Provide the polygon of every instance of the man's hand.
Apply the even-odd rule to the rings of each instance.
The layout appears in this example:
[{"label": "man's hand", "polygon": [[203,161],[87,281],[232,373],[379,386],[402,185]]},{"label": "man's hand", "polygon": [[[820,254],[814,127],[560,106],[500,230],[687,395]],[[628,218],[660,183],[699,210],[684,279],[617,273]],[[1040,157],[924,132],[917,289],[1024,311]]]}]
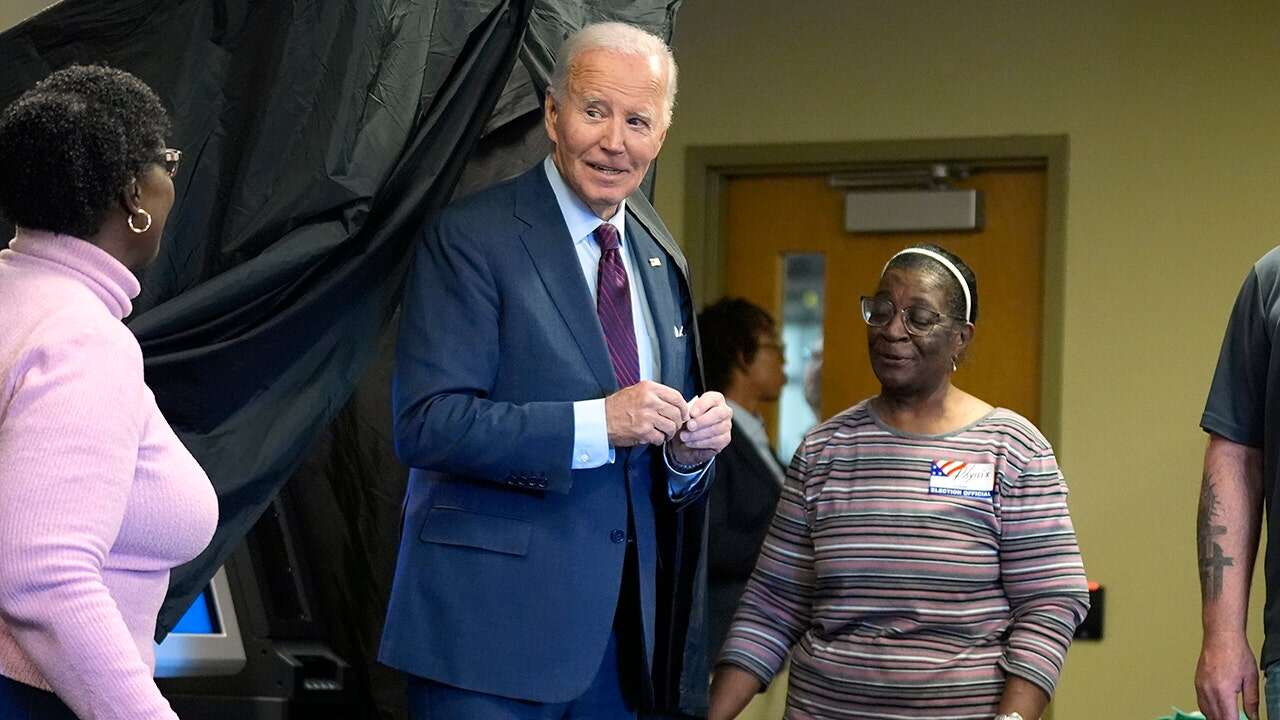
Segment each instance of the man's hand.
[{"label": "man's hand", "polygon": [[709,461],[730,443],[732,410],[726,403],[722,393],[711,391],[694,398],[689,405],[689,416],[682,429],[670,441],[669,450],[673,459],[683,465],[699,465]]},{"label": "man's hand", "polygon": [[1251,720],[1259,719],[1259,688],[1257,663],[1243,631],[1228,631],[1219,633],[1206,633],[1196,670],[1195,684],[1199,708],[1208,720],[1238,720],[1237,697],[1242,695],[1245,714]]},{"label": "man's hand", "polygon": [[650,381],[642,381],[631,386],[624,388],[605,398],[606,425],[609,445],[613,447],[628,447],[642,444],[661,445],[673,436],[689,417],[689,409],[681,393],[670,387]]}]

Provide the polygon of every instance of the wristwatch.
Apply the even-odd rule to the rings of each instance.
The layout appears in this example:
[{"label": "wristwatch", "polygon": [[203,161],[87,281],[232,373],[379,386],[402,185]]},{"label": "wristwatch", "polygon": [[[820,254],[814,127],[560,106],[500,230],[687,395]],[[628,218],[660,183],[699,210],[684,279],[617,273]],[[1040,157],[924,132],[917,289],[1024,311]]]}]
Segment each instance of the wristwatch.
[{"label": "wristwatch", "polygon": [[[664,445],[664,452],[666,456],[666,460],[672,469],[681,474],[688,475],[700,470],[706,463],[685,464],[676,459],[668,446]],[[1020,716],[1015,720],[1023,720]]]},{"label": "wristwatch", "polygon": [[1017,711],[1012,713],[1004,714],[997,714],[992,720],[1025,720]]}]

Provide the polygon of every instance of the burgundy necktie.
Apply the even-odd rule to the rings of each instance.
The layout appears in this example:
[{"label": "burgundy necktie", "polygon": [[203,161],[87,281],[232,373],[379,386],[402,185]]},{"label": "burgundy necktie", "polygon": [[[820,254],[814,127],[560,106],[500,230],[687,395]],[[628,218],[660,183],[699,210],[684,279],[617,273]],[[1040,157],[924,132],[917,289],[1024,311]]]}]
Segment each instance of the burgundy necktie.
[{"label": "burgundy necktie", "polygon": [[620,388],[627,387],[640,381],[638,355],[633,320],[628,277],[621,257],[618,231],[612,224],[604,223],[597,227],[593,234],[602,252],[598,268],[597,299],[597,310],[617,380]]}]

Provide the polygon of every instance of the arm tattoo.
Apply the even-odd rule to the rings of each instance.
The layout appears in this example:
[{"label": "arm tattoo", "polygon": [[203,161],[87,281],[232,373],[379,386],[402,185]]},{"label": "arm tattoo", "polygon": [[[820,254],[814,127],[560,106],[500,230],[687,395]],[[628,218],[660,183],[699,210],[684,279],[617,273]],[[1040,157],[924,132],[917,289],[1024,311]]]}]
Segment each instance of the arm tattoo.
[{"label": "arm tattoo", "polygon": [[1227,526],[1215,522],[1220,522],[1221,508],[1219,504],[1212,474],[1206,472],[1200,498],[1197,528],[1198,562],[1203,599],[1207,601],[1219,599],[1222,591],[1224,569],[1234,565],[1232,557],[1224,555],[1218,538],[1226,534]]}]

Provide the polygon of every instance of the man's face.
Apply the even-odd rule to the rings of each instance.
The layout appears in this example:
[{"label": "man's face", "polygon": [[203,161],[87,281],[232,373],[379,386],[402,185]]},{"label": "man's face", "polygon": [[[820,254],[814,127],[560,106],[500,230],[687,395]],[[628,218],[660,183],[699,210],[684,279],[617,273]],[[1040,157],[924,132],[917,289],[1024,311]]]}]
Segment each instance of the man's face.
[{"label": "man's face", "polygon": [[546,100],[544,122],[554,147],[552,158],[565,182],[599,218],[608,219],[615,214],[619,203],[638,188],[666,137],[664,113],[665,91],[665,69],[663,60],[657,57],[643,57],[604,50],[590,50],[579,55],[569,70],[566,93],[561,105],[549,93]]},{"label": "man's face", "polygon": [[757,350],[751,362],[747,364],[745,372],[748,383],[752,391],[760,401],[771,402],[777,401],[786,382],[785,365],[785,348],[773,332],[757,335]]}]

